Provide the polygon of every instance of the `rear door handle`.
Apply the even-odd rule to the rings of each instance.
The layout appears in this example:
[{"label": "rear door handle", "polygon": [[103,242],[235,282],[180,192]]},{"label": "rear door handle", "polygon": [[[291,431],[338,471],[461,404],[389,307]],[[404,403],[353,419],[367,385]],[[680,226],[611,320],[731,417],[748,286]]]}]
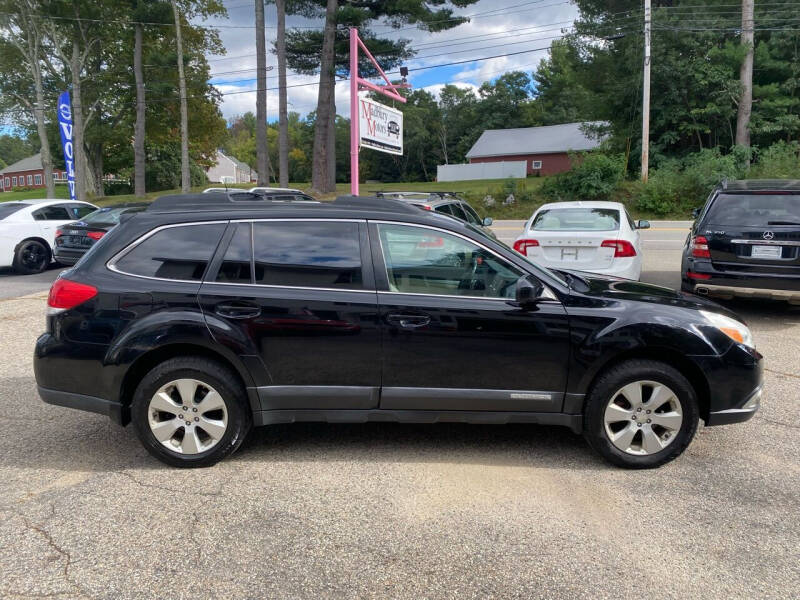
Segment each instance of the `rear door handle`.
[{"label": "rear door handle", "polygon": [[386,319],[390,323],[405,329],[415,329],[426,326],[430,323],[431,319],[429,316],[419,315],[389,314]]},{"label": "rear door handle", "polygon": [[261,312],[261,308],[255,304],[243,303],[222,303],[215,306],[215,313],[220,316],[228,318],[239,319],[245,319],[259,316]]}]

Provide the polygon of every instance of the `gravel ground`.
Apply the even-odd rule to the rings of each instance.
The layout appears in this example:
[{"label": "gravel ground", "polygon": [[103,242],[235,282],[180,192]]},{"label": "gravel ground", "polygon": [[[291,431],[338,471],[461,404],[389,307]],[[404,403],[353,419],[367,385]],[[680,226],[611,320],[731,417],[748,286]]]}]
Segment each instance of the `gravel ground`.
[{"label": "gravel ground", "polygon": [[[302,424],[258,429],[237,454],[210,470],[172,470],[149,458],[129,428],[121,429],[103,417],[43,404],[37,397],[30,361],[34,341],[43,326],[46,291],[31,295],[0,300],[0,503],[0,598],[106,598],[592,598],[781,598],[800,598],[800,419],[800,307],[754,302],[731,305],[748,319],[767,364],[764,405],[754,419],[742,425],[701,429],[684,456],[657,471],[633,472],[609,467],[567,429],[523,426]],[[681,227],[648,232],[644,280],[676,286]]]}]

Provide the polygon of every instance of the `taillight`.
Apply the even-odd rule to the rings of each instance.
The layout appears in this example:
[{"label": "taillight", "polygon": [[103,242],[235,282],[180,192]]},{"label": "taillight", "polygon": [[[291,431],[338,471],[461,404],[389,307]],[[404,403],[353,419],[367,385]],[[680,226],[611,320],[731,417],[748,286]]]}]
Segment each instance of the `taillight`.
[{"label": "taillight", "polygon": [[94,231],[86,233],[88,237],[94,240],[98,240],[102,238],[105,234],[107,232],[101,231]]},{"label": "taillight", "polygon": [[436,248],[444,246],[444,241],[442,237],[436,236],[429,236],[431,237],[426,237],[422,240],[418,242],[417,247],[420,248]]},{"label": "taillight", "polygon": [[633,245],[629,242],[625,240],[606,240],[601,243],[601,247],[614,248],[614,258],[631,257],[636,256],[636,251]]},{"label": "taillight", "polygon": [[63,235],[63,231],[60,229],[56,229],[55,233],[55,237],[58,237]]},{"label": "taillight", "polygon": [[424,210],[428,211],[432,211],[433,209],[431,205],[427,204],[421,204],[418,206]]},{"label": "taillight", "polygon": [[706,237],[702,236],[696,236],[692,239],[691,248],[691,253],[693,257],[704,258],[711,258],[710,253],[708,245],[708,241]]},{"label": "taillight", "polygon": [[515,241],[513,246],[514,250],[518,252],[523,255],[527,256],[527,252],[528,248],[540,246],[538,240],[532,239],[523,239]]},{"label": "taillight", "polygon": [[60,278],[55,281],[51,287],[48,298],[48,308],[58,312],[62,310],[71,309],[96,296],[99,291],[93,286],[72,281],[68,279]]}]

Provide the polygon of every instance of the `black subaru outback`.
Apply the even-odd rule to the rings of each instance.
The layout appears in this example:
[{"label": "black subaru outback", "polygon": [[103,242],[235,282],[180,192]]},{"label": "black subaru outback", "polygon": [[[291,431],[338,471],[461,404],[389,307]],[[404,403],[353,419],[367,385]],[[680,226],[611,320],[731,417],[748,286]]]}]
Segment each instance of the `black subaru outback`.
[{"label": "black subaru outback", "polygon": [[156,458],[179,467],[208,466],[235,451],[252,426],[300,421],[357,422],[376,421],[558,424],[583,433],[592,447],[614,464],[632,468],[656,467],[680,455],[693,438],[700,418],[709,426],[747,421],[760,405],[763,361],[746,326],[736,315],[706,299],[650,285],[570,271],[542,269],[468,223],[389,199],[343,197],[332,203],[273,203],[208,194],[160,197],[145,211],[127,216],[52,285],[48,302],[47,331],[37,340],[34,365],[40,394],[45,402],[101,413],[124,425],[132,421],[141,442]]},{"label": "black subaru outback", "polygon": [[745,297],[778,299],[800,304],[800,180],[745,180],[724,183],[713,191],[703,208],[696,213],[696,219],[685,245],[682,266],[682,288],[687,291],[719,298]]}]

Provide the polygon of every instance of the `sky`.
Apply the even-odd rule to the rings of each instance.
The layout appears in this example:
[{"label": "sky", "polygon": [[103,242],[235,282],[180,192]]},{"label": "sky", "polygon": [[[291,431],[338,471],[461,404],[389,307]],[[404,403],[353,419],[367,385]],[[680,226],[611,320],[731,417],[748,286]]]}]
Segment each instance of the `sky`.
[{"label": "sky", "polygon": [[[434,34],[410,26],[398,31],[378,23],[372,28],[376,32],[387,32],[387,37],[408,39],[417,51],[416,56],[404,63],[410,70],[408,81],[414,89],[424,89],[436,94],[447,83],[476,88],[483,82],[492,80],[505,72],[515,70],[533,71],[548,50],[534,50],[547,47],[569,27],[577,15],[577,8],[567,0],[481,0],[471,6],[454,11],[458,15],[470,16],[470,21],[446,31]],[[212,19],[195,22],[217,27],[227,54],[208,56],[212,75],[211,82],[223,93],[221,109],[224,117],[228,119],[248,111],[255,112],[255,63],[255,47],[252,0],[222,0],[228,12],[228,19]],[[299,75],[289,70],[287,78],[288,109],[304,115],[316,109],[317,86],[300,84],[316,84],[319,76]],[[337,114],[349,116],[349,83],[341,80],[336,87]],[[274,3],[266,6],[267,45],[270,50],[275,39],[276,13]],[[288,16],[287,29],[294,27],[321,27],[324,21]],[[278,98],[276,89],[268,91],[268,121],[277,119]],[[275,67],[268,74],[268,88],[277,88],[277,58],[269,52],[267,65]],[[415,68],[458,62],[469,61],[462,64],[428,69],[415,72]],[[477,62],[472,59],[513,52],[521,53]]]}]

